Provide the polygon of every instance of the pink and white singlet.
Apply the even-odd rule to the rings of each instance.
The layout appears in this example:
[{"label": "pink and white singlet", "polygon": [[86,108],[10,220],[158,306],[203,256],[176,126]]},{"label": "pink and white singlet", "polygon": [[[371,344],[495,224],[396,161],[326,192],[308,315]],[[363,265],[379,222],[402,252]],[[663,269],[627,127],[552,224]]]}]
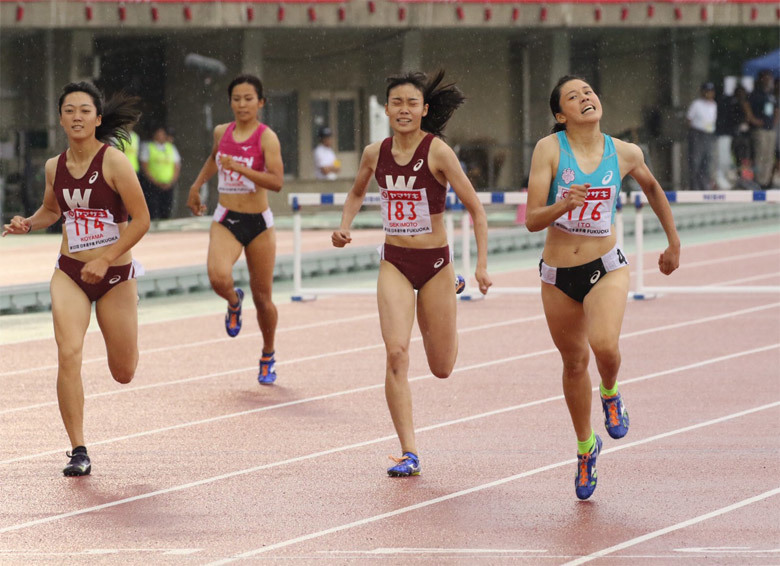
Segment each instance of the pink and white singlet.
[{"label": "pink and white singlet", "polygon": [[219,143],[216,158],[218,169],[218,189],[219,193],[240,194],[256,192],[256,187],[254,182],[234,171],[224,170],[220,162],[220,156],[228,156],[254,170],[265,171],[264,155],[261,143],[261,137],[267,126],[261,123],[247,140],[237,143],[232,136],[236,125],[233,121],[227,128]]}]

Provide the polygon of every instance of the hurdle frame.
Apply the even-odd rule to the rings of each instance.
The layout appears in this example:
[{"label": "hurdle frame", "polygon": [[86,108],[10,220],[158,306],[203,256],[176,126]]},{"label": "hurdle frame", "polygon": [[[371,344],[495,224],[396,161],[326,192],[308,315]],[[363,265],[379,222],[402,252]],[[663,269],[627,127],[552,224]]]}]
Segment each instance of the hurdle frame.
[{"label": "hurdle frame", "polygon": [[[645,286],[644,281],[644,225],[643,210],[648,201],[643,192],[636,192],[632,194],[621,193],[616,209],[615,226],[617,242],[621,248],[624,244],[624,220],[622,214],[623,207],[631,203],[635,208],[635,258],[634,262],[635,278],[634,290],[629,292],[630,297],[638,300],[653,298],[658,294],[677,293],[703,294],[730,293],[780,293],[780,286]],[[293,212],[293,301],[311,300],[318,295],[353,294],[375,294],[375,289],[304,288],[302,284],[302,227],[301,206],[343,206],[349,193],[292,193],[287,196]],[[471,225],[470,216],[453,191],[447,193],[445,223],[449,248],[454,251],[454,211],[461,211],[461,270],[466,280],[466,287],[459,297],[463,301],[482,299],[481,293],[474,291],[469,282],[471,273]],[[756,191],[666,191],[665,195],[670,204],[683,204],[742,203],[755,202],[780,203],[780,189]],[[506,192],[476,192],[482,206],[497,205],[507,205],[518,206],[527,204],[527,191],[510,191]],[[529,287],[491,287],[490,294],[539,294],[539,286]],[[367,193],[362,206],[378,206],[382,203],[378,193]]]}]

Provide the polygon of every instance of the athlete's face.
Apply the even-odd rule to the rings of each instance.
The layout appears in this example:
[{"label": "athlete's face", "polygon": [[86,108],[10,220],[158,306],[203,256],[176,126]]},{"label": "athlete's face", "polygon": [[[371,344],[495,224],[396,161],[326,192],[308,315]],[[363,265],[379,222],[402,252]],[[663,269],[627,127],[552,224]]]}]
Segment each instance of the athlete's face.
[{"label": "athlete's face", "polygon": [[402,133],[410,132],[420,129],[422,117],[428,114],[428,105],[423,103],[423,94],[418,88],[411,84],[402,84],[390,90],[388,97],[388,101],[385,107],[386,114],[390,120],[390,125],[393,130]]},{"label": "athlete's face", "polygon": [[231,93],[231,108],[234,114],[235,120],[239,122],[246,122],[251,121],[257,118],[258,113],[264,104],[264,100],[259,99],[254,86],[249,83],[241,83],[234,86]]},{"label": "athlete's face", "polygon": [[560,100],[561,112],[555,115],[558,122],[572,125],[598,123],[602,116],[602,108],[598,97],[588,83],[578,79],[574,79],[563,84],[560,91]]},{"label": "athlete's face", "polygon": [[102,117],[97,114],[97,109],[91,96],[84,92],[73,92],[65,96],[60,111],[60,123],[69,139],[87,139],[94,136],[96,128],[102,123]]}]

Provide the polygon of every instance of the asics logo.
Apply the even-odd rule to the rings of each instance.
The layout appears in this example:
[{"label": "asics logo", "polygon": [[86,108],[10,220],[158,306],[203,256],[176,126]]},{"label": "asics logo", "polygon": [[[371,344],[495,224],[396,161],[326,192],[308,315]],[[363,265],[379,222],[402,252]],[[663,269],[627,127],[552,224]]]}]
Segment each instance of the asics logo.
[{"label": "asics logo", "polygon": [[99,172],[95,170],[89,179],[89,184],[93,184],[97,179],[99,175]]},{"label": "asics logo", "polygon": [[115,275],[109,280],[109,284],[113,284],[112,285],[117,283],[122,279],[120,275]]},{"label": "asics logo", "polygon": [[225,220],[231,224],[235,224],[239,221],[236,219],[229,219],[229,218]]},{"label": "asics logo", "polygon": [[424,160],[423,159],[419,159],[415,164],[413,167],[413,171],[415,171],[415,172],[421,169],[422,165],[424,164]]},{"label": "asics logo", "polygon": [[442,266],[444,262],[444,258],[439,258],[434,264],[434,268],[436,269]]},{"label": "asics logo", "polygon": [[602,275],[600,270],[596,270],[598,271],[594,272],[590,279],[590,284],[594,284],[600,279],[601,275]]},{"label": "asics logo", "polygon": [[609,171],[603,178],[602,180],[602,184],[606,184],[610,182],[612,179],[613,175],[613,171]]}]

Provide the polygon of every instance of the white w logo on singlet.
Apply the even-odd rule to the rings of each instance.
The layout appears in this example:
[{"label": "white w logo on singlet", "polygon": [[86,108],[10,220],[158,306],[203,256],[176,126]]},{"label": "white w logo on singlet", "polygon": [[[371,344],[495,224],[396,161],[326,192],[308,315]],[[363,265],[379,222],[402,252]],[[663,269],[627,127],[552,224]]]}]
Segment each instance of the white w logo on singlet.
[{"label": "white w logo on singlet", "polygon": [[416,180],[416,176],[412,176],[407,178],[403,176],[399,176],[394,180],[391,175],[386,175],[386,186],[385,188],[389,190],[393,189],[400,190],[411,190],[414,188],[414,184]]},{"label": "white w logo on singlet", "polygon": [[91,188],[84,190],[84,194],[82,195],[82,189],[63,189],[63,197],[70,209],[81,208],[89,208],[89,201],[92,190]]}]

